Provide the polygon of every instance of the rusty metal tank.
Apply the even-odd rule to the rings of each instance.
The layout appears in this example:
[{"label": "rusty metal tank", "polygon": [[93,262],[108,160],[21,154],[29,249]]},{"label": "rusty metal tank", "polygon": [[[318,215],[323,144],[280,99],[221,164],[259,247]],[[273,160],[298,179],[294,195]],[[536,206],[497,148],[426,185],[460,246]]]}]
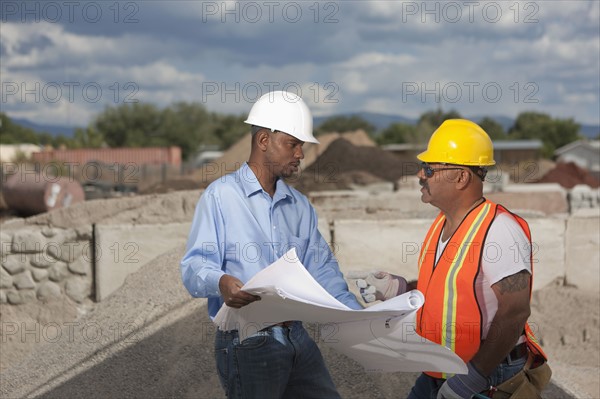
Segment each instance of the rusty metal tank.
[{"label": "rusty metal tank", "polygon": [[23,215],[32,215],[47,212],[56,209],[67,207],[75,203],[85,201],[85,196],[84,191],[80,183],[73,179],[68,177],[59,177],[45,176],[39,173],[17,173],[7,177],[2,187],[2,195],[7,206],[11,209],[18,212]]}]

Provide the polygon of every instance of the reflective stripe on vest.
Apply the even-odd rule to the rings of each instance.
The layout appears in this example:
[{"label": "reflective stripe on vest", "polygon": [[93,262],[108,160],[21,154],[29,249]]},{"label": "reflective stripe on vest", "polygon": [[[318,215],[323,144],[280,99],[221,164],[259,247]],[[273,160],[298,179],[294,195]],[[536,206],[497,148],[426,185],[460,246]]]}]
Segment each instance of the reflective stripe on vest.
[{"label": "reflective stripe on vest", "polygon": [[[417,331],[421,336],[451,349],[467,363],[479,349],[482,333],[482,317],[475,293],[475,282],[481,268],[481,258],[486,235],[497,212],[508,212],[506,209],[489,201],[485,201],[467,214],[456,231],[448,241],[436,265],[435,261],[438,244],[444,227],[445,217],[441,213],[436,219],[427,234],[419,259],[419,275],[417,288],[425,294],[425,305],[417,312]],[[531,243],[529,228],[525,221],[516,215],[513,215],[522,227]],[[528,325],[524,328],[528,338],[528,345],[535,343]],[[426,372],[431,376],[439,378],[448,378],[445,373]],[[540,347],[535,344],[538,353],[543,354]],[[456,248],[455,254],[450,252]]]},{"label": "reflective stripe on vest", "polygon": [[[468,213],[456,231],[448,241],[436,264],[435,262],[438,243],[444,227],[445,217],[440,215],[426,237],[427,248],[423,247],[424,251],[420,268],[417,288],[425,294],[425,303],[417,315],[417,332],[425,338],[447,347],[459,355],[463,360],[468,361],[479,348],[481,337],[481,312],[474,293],[475,281],[479,271],[482,246],[489,226],[495,214],[496,205],[486,201]],[[427,373],[438,378],[447,378],[442,373]]]}]

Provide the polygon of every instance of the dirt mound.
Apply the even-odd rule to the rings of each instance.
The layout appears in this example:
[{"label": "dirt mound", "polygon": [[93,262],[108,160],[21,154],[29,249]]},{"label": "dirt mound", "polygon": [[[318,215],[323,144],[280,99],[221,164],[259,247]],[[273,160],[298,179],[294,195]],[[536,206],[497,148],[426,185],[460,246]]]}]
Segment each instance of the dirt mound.
[{"label": "dirt mound", "polygon": [[304,154],[303,167],[306,168],[313,164],[318,158],[321,155],[325,152],[331,143],[340,138],[344,138],[356,146],[376,147],[376,144],[364,130],[356,130],[358,131],[348,132],[342,134],[338,133],[329,133],[321,135],[316,138],[321,142],[317,145],[311,144],[305,144],[304,149]]},{"label": "dirt mound", "polygon": [[557,183],[564,187],[569,189],[579,184],[584,184],[594,188],[600,187],[600,181],[591,175],[587,170],[580,167],[576,164],[572,162],[567,163],[557,163],[555,168],[546,173],[537,183]]},{"label": "dirt mound", "polygon": [[356,146],[344,138],[339,138],[331,143],[328,147],[314,163],[304,170],[298,181],[293,183],[298,189],[305,192],[313,190],[327,190],[333,187],[348,188],[348,183],[361,184],[359,176],[370,176],[368,180],[374,180],[395,182],[405,175],[415,173],[405,166],[407,162],[414,163],[413,157],[404,159],[375,146]]},{"label": "dirt mound", "polygon": [[[196,188],[204,188],[213,181],[220,177],[237,169],[248,160],[251,149],[251,135],[247,134],[230,147],[221,157],[214,161],[206,164],[199,170],[193,173],[190,179],[196,183]],[[366,132],[362,130],[343,133],[330,133],[322,135],[318,137],[320,144],[305,144],[303,148],[304,152],[304,158],[301,165],[306,168],[315,162],[320,155],[324,153],[332,142],[342,137],[356,146],[375,147],[376,145]]]}]

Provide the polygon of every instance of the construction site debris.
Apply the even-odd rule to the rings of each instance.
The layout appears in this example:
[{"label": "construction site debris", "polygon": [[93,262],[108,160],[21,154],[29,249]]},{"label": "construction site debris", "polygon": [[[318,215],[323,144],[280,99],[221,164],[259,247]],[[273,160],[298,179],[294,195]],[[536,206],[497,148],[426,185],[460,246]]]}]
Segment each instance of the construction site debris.
[{"label": "construction site debris", "polygon": [[555,168],[549,171],[537,182],[540,183],[551,183],[549,182],[557,183],[564,187],[569,189],[579,184],[584,184],[594,188],[600,187],[600,181],[591,175],[587,170],[580,167],[573,162],[564,163],[560,162],[556,164]]}]

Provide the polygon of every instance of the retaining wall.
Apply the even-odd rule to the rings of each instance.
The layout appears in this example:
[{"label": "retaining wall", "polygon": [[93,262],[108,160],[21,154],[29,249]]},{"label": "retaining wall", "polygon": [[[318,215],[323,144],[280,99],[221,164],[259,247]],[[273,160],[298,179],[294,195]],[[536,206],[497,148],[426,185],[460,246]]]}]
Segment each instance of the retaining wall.
[{"label": "retaining wall", "polygon": [[[86,215],[81,226],[71,228],[57,222],[66,220],[65,210],[36,219],[3,223],[0,235],[0,303],[18,304],[65,295],[78,303],[89,299],[101,301],[122,285],[126,277],[157,256],[186,241],[195,203],[199,196],[199,190],[150,197],[143,201],[131,198],[129,206],[121,205],[122,212],[118,216],[91,218],[90,213],[75,209],[75,214]],[[311,197],[320,216],[319,229],[332,247],[344,272],[386,270],[412,279],[416,278],[418,254],[425,234],[437,211],[433,207],[421,203],[413,193],[389,193],[382,195],[366,193],[318,193]],[[534,289],[539,289],[559,279],[585,290],[598,292],[600,285],[600,208],[577,209],[571,214],[564,212],[548,214],[543,211],[544,198],[554,198],[551,208],[559,207],[563,198],[568,208],[566,193],[549,196],[547,192],[539,191],[525,194],[533,199],[534,208],[519,211],[528,221],[532,230],[535,277]],[[145,212],[144,207],[153,202],[159,205]],[[82,207],[92,206],[84,203]]]},{"label": "retaining wall", "polygon": [[64,229],[45,226],[27,226],[13,231],[4,229],[0,234],[1,258],[0,279],[0,303],[20,304],[38,300],[44,300],[65,295],[78,303],[91,296],[94,284],[93,271],[93,252],[92,226],[88,225],[73,229]]}]

